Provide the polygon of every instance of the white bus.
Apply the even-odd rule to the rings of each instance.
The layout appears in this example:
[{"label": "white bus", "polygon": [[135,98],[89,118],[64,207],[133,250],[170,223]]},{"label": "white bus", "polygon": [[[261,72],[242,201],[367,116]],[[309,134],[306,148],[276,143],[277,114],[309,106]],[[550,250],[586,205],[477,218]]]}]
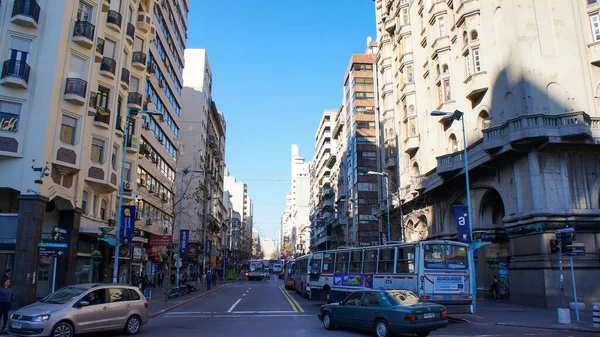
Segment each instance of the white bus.
[{"label": "white bus", "polygon": [[383,289],[407,289],[416,293],[424,300],[445,305],[449,313],[471,313],[472,298],[470,288],[470,273],[468,264],[472,257],[468,244],[444,240],[434,240],[415,243],[400,243],[378,246],[347,248],[312,253],[296,259],[296,276],[294,280],[294,287],[303,297],[330,302],[339,301],[355,290],[364,288]]}]

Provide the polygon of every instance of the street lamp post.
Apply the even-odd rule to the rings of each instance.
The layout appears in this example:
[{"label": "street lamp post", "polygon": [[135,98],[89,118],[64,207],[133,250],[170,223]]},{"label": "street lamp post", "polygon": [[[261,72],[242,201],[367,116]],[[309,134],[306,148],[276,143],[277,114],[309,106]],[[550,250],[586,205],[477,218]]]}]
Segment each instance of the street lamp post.
[{"label": "street lamp post", "polygon": [[183,196],[183,190],[184,176],[190,173],[202,173],[202,170],[193,170],[188,168],[182,169],[180,189],[179,208],[179,216],[177,229],[176,234],[178,238],[177,243],[178,241],[177,248],[176,272],[175,281],[175,287],[178,288],[180,280],[181,254],[181,242],[180,233],[182,221],[183,205],[182,206]]},{"label": "street lamp post", "polygon": [[130,120],[131,116],[135,116],[139,114],[156,115],[162,115],[163,112],[147,110],[141,110],[129,108],[125,119],[126,125],[123,147],[123,153],[121,165],[121,174],[119,186],[119,197],[117,209],[116,229],[115,252],[113,271],[113,283],[118,283],[118,274],[120,237],[119,237],[121,229],[121,217],[123,201],[124,178],[128,141]]},{"label": "street lamp post", "polygon": [[469,231],[469,241],[471,256],[470,267],[471,289],[473,313],[476,311],[476,297],[477,293],[474,260],[473,253],[474,255],[474,249],[477,249],[481,245],[478,243],[473,243],[473,236],[472,232],[473,230],[471,218],[472,214],[471,209],[471,203],[470,188],[469,173],[467,153],[467,142],[464,118],[464,114],[461,110],[456,110],[453,112],[447,112],[435,110],[430,113],[433,116],[450,116],[455,120],[461,120],[463,139],[463,157],[465,174],[466,188],[467,218],[467,223]]},{"label": "street lamp post", "polygon": [[[387,221],[387,241],[391,240],[390,239],[390,215],[389,210],[390,212],[389,201],[389,175],[385,172],[368,171],[367,174],[370,175],[376,175],[385,177],[386,181],[386,201]],[[399,206],[402,207],[402,205]]]}]

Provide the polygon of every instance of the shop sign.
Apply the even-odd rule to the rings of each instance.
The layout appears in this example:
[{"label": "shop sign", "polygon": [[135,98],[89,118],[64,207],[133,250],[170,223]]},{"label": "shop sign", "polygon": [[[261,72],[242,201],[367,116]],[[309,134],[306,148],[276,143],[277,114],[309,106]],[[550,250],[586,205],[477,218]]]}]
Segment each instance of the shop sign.
[{"label": "shop sign", "polygon": [[150,234],[149,243],[150,246],[155,246],[166,247],[170,245],[171,245],[172,240],[172,236],[170,235],[162,235]]}]

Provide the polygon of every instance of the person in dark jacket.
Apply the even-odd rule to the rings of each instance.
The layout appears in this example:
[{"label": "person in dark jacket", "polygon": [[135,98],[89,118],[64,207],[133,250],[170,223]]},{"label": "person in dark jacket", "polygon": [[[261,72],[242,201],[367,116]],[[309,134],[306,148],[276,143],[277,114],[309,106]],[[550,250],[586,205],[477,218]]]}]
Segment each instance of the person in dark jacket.
[{"label": "person in dark jacket", "polygon": [[6,334],[7,330],[6,327],[8,318],[8,314],[10,310],[11,305],[11,301],[12,301],[14,297],[10,279],[8,279],[3,282],[2,287],[0,287],[0,314],[3,323],[1,332]]},{"label": "person in dark jacket", "polygon": [[213,279],[214,275],[209,271],[206,277],[207,285],[207,290],[210,290],[213,282]]}]

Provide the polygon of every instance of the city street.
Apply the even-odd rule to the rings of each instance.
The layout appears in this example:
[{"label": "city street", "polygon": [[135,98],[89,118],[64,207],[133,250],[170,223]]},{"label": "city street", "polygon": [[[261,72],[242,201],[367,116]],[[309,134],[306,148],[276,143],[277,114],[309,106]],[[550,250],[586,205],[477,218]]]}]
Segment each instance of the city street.
[{"label": "city street", "polygon": [[[153,319],[143,327],[139,335],[147,337],[172,336],[197,336],[200,331],[203,336],[220,337],[242,336],[249,337],[259,336],[266,337],[294,336],[298,337],[373,336],[371,333],[347,330],[326,331],[316,316],[321,303],[300,298],[295,292],[283,289],[281,280],[272,280],[266,281],[242,281],[226,284],[223,288],[177,308]],[[493,324],[452,322],[447,328],[433,332],[431,336],[461,337],[466,336],[504,337],[513,336],[567,337],[599,336],[593,333],[506,327]],[[107,336],[105,334],[91,335],[91,337]],[[121,336],[116,333],[111,336]]]}]

